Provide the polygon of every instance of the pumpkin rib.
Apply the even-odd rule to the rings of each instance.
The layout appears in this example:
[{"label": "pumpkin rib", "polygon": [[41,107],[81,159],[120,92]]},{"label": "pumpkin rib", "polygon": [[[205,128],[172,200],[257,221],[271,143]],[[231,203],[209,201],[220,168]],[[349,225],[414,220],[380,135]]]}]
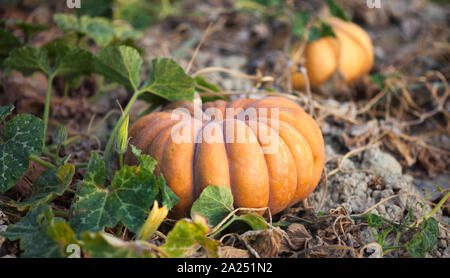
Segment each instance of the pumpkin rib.
[{"label": "pumpkin rib", "polygon": [[163,155],[167,145],[167,143],[170,138],[171,133],[172,129],[175,124],[175,123],[172,125],[170,125],[163,128],[158,132],[156,136],[151,143],[147,147],[144,152],[152,157],[157,161],[157,165],[155,167],[154,172],[155,176],[159,176],[161,172],[161,168],[160,167]]},{"label": "pumpkin rib", "polygon": [[[269,180],[267,167],[263,153],[255,135],[251,129],[243,122],[236,119],[225,119],[223,123],[225,138],[225,144],[227,152],[230,175],[230,181],[232,193],[234,197],[234,207],[257,208],[263,208],[268,206],[269,198]],[[238,131],[243,132],[243,138],[237,138]],[[233,137],[230,138],[231,129],[234,129]]]},{"label": "pumpkin rib", "polygon": [[210,121],[199,132],[198,136],[201,136],[201,142],[197,143],[195,152],[194,163],[194,179],[196,198],[200,195],[204,188],[209,185],[226,186],[230,188],[230,180],[228,160],[224,139],[222,124],[216,121]]},{"label": "pumpkin rib", "polygon": [[[195,139],[198,133],[197,128],[201,127],[201,123],[198,123],[198,120],[192,118],[190,121],[182,121],[178,127],[174,126],[171,130],[171,135],[165,147],[160,167],[161,171],[165,178],[167,183],[171,189],[180,199],[173,209],[173,213],[175,217],[187,217],[195,197],[193,172],[195,144]],[[190,132],[190,137],[188,142],[176,142],[173,140],[177,137],[172,135],[181,132]]]},{"label": "pumpkin rib", "polygon": [[269,200],[268,205],[272,214],[276,214],[284,209],[290,204],[294,197],[297,187],[297,171],[294,159],[288,146],[277,132],[277,131],[259,119],[256,121],[246,121],[247,124],[257,136],[260,146],[266,148],[264,151],[264,157],[266,162],[269,178]]}]

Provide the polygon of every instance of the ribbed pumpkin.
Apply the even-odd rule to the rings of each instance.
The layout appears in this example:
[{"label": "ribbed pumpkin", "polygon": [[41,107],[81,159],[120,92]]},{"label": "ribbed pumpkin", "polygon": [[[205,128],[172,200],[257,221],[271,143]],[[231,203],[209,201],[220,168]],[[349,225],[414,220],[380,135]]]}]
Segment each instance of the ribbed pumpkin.
[{"label": "ribbed pumpkin", "polygon": [[[168,185],[180,199],[172,212],[174,217],[183,217],[188,215],[192,204],[206,186],[213,185],[230,187],[234,198],[234,207],[258,208],[269,207],[273,215],[305,198],[315,189],[321,177],[325,159],[323,138],[319,127],[312,117],[293,101],[279,97],[269,97],[262,99],[239,98],[229,103],[220,100],[203,104],[203,110],[187,100],[172,103],[161,112],[154,112],[143,117],[134,122],[129,129],[130,143],[159,162],[154,174],[163,174]],[[178,142],[170,134],[182,132],[190,132],[191,140],[187,142]],[[206,114],[210,115],[210,108],[214,108],[227,117],[213,116],[206,120],[200,119]],[[257,111],[256,118],[241,120],[242,113],[252,110]],[[132,153],[126,152],[125,163],[130,164],[138,163]],[[262,151],[272,142],[277,142],[275,151],[267,152]],[[216,140],[204,140],[196,143],[194,138],[215,136]],[[238,112],[225,114],[226,108],[233,108]],[[173,119],[173,111],[181,115],[183,119]],[[178,112],[175,108],[186,108],[188,112]],[[271,108],[278,108],[276,113],[272,112]],[[236,132],[239,127],[242,132]]]},{"label": "ribbed pumpkin", "polygon": [[[294,61],[295,64],[292,70],[292,85],[294,89],[302,89],[305,85],[305,80],[303,74],[296,68],[303,59],[305,68],[306,66],[309,81],[312,86],[319,85],[327,80],[338,70],[345,82],[350,82],[358,78],[362,75],[370,71],[374,60],[374,52],[372,42],[366,31],[359,26],[351,22],[347,22],[335,17],[330,17],[325,20],[332,28],[337,37],[325,37],[311,42],[306,45],[303,55]],[[295,46],[293,53],[296,52],[299,46]]]}]

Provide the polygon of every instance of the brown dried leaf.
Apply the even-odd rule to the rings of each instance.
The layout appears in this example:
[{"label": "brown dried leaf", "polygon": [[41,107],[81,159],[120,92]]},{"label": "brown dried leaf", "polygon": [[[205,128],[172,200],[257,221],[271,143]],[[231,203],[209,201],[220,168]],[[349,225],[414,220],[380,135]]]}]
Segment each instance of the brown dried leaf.
[{"label": "brown dried leaf", "polygon": [[250,254],[248,250],[241,249],[230,246],[222,246],[224,247],[219,247],[219,249],[218,254],[219,258],[250,258]]},{"label": "brown dried leaf", "polygon": [[254,256],[262,258],[276,258],[280,250],[281,241],[284,232],[280,228],[277,227],[264,230],[252,231],[248,231],[239,237],[243,242],[247,248]]},{"label": "brown dried leaf", "polygon": [[288,252],[292,250],[300,250],[304,248],[305,248],[305,244],[310,240],[312,239],[311,233],[304,227],[304,225],[298,223],[294,223],[290,225],[289,226],[286,231],[287,236],[282,239],[281,243],[280,252]]}]

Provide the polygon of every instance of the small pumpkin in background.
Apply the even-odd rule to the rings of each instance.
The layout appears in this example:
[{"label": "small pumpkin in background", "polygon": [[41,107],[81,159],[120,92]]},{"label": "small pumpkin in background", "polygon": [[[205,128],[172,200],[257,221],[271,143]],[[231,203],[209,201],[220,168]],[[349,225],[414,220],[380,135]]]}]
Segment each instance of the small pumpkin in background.
[{"label": "small pumpkin in background", "polygon": [[[374,53],[372,41],[364,29],[354,23],[331,16],[323,20],[330,25],[336,37],[324,37],[306,44],[303,54],[299,57],[294,57],[294,64],[291,77],[293,89],[300,89],[304,88],[306,84],[304,75],[298,71],[298,67],[302,62],[307,70],[307,75],[311,86],[316,86],[326,81],[337,71],[338,71],[346,83],[352,82],[364,74],[369,72],[374,62]],[[294,46],[293,55],[298,51],[300,46]]]},{"label": "small pumpkin in background", "polygon": [[[308,197],[315,188],[320,180],[325,160],[324,143],[321,131],[315,120],[296,103],[282,97],[269,97],[261,99],[240,98],[230,102],[220,100],[204,103],[202,108],[187,101],[178,101],[170,104],[163,111],[151,113],[135,121],[129,128],[130,143],[157,160],[158,164],[155,170],[156,175],[163,174],[168,185],[180,199],[170,213],[176,218],[188,216],[193,203],[200,195],[203,189],[210,185],[225,186],[230,187],[234,198],[234,207],[257,208],[269,207],[273,215]],[[177,141],[172,134],[186,131],[190,140],[183,142]],[[136,158],[129,150],[124,156],[126,164],[137,164]],[[239,117],[251,110],[256,112],[256,117],[251,118]],[[263,151],[268,145],[275,146],[271,152]],[[236,113],[225,113],[227,108],[235,108]],[[174,120],[173,113],[177,114],[181,117]],[[203,136],[201,141],[194,142],[199,136]],[[176,108],[186,108],[184,112]],[[275,112],[269,108],[278,108]],[[216,140],[207,140],[212,136]],[[242,132],[236,131],[240,127]],[[278,144],[271,145],[272,141]],[[217,113],[212,114],[211,109]]]}]

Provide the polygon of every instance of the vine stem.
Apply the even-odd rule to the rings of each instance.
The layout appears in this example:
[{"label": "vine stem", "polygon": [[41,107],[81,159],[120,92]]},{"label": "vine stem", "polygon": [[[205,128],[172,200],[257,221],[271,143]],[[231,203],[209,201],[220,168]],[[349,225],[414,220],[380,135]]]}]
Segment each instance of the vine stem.
[{"label": "vine stem", "polygon": [[45,147],[45,142],[46,138],[48,123],[50,106],[51,94],[52,84],[54,77],[54,75],[50,73],[48,81],[48,85],[46,94],[46,98],[44,112],[44,143],[43,143]]},{"label": "vine stem", "polygon": [[109,171],[110,160],[111,152],[113,147],[114,141],[117,135],[118,130],[129,113],[130,110],[132,106],[137,99],[138,97],[143,91],[137,90],[136,90],[132,97],[126,106],[124,110],[116,124],[110,136],[105,149],[104,158],[107,167],[107,171]]},{"label": "vine stem", "polygon": [[435,214],[442,206],[450,196],[450,190],[440,201],[428,214],[424,216],[420,219],[417,222],[417,227],[422,221],[426,220]]},{"label": "vine stem", "polygon": [[31,160],[36,162],[49,169],[54,169],[57,167],[49,162],[43,160],[36,156],[32,155],[29,156],[29,157]]}]

